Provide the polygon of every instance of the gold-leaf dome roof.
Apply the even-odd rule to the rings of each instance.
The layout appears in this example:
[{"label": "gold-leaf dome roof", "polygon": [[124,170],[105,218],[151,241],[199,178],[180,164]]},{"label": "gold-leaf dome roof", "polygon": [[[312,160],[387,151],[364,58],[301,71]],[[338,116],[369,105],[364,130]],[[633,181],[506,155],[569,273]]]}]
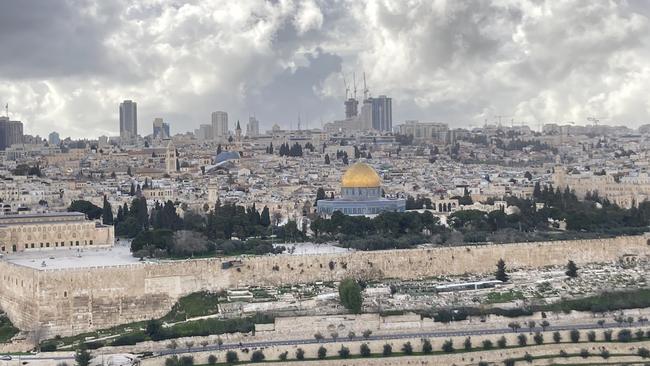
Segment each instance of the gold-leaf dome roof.
[{"label": "gold-leaf dome roof", "polygon": [[352,165],[344,174],[342,178],[342,188],[376,188],[380,186],[381,180],[374,168],[365,163],[358,162]]}]

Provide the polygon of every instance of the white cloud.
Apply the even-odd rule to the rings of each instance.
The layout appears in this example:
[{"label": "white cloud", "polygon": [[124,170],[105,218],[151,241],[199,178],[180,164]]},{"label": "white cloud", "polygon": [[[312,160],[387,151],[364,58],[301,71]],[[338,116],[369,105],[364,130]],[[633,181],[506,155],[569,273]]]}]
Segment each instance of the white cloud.
[{"label": "white cloud", "polygon": [[361,73],[365,70],[372,95],[387,94],[393,97],[395,123],[407,118],[476,124],[499,113],[536,126],[538,122],[569,121],[583,124],[590,114],[609,118],[608,122],[636,125],[650,121],[650,37],[647,4],[619,2],[540,2],[532,0],[485,1],[401,0],[281,0],[273,2],[255,0],[198,2],[153,0],[144,2],[70,2],[68,7],[32,8],[19,0],[5,5],[0,18],[0,40],[5,46],[0,59],[0,102],[8,101],[15,117],[22,119],[28,132],[44,135],[56,128],[63,135],[92,136],[117,132],[117,107],[122,98],[138,101],[140,133],[149,133],[152,117],[163,116],[171,122],[173,131],[190,130],[208,121],[210,110],[227,109],[235,120],[255,112],[265,128],[276,122],[286,126],[298,114],[314,120],[341,117],[344,90],[340,70],[349,77],[356,71],[360,91]]}]

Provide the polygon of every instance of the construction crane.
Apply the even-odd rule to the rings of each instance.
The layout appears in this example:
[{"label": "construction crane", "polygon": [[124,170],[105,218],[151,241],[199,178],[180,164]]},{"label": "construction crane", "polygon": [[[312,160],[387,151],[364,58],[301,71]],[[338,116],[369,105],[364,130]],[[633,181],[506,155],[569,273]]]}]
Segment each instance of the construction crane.
[{"label": "construction crane", "polygon": [[353,71],[353,96],[355,100],[357,99],[357,95],[356,80],[356,75]]},{"label": "construction crane", "polygon": [[363,87],[364,101],[368,99],[368,97],[369,91],[366,84],[366,80],[365,71],[363,73]]},{"label": "construction crane", "polygon": [[345,88],[345,100],[348,100],[350,89],[348,85],[344,74],[342,72],[342,76]]},{"label": "construction crane", "polygon": [[593,122],[594,126],[598,126],[599,122],[603,119],[606,119],[603,117],[586,117],[587,121]]}]

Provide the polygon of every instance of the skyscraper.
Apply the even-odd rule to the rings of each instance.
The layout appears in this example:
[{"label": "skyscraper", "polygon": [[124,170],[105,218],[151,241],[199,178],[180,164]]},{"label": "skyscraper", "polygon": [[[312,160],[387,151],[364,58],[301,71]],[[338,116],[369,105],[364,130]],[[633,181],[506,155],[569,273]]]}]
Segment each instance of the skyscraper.
[{"label": "skyscraper", "polygon": [[9,147],[13,144],[18,144],[23,142],[23,126],[22,122],[18,121],[10,121],[8,117],[0,117],[0,150],[4,150]]},{"label": "skyscraper", "polygon": [[259,136],[259,121],[254,117],[249,117],[249,122],[248,122],[246,135],[249,137],[255,137]]},{"label": "skyscraper", "polygon": [[51,132],[48,137],[48,143],[51,145],[59,145],[60,143],[60,135],[56,132]]},{"label": "skyscraper", "polygon": [[120,119],[120,137],[127,140],[135,138],[137,135],[137,103],[130,100],[126,100],[121,103],[119,107]]},{"label": "skyscraper", "polygon": [[169,124],[165,123],[162,118],[155,118],[153,122],[153,138],[156,139],[166,139],[171,137],[170,135],[170,131]]},{"label": "skyscraper", "polygon": [[381,94],[378,98],[369,98],[372,104],[372,128],[378,131],[392,131],[392,99]]},{"label": "skyscraper", "polygon": [[212,112],[211,118],[213,134],[213,139],[223,139],[227,138],[229,134],[228,127],[228,114],[223,111]]}]

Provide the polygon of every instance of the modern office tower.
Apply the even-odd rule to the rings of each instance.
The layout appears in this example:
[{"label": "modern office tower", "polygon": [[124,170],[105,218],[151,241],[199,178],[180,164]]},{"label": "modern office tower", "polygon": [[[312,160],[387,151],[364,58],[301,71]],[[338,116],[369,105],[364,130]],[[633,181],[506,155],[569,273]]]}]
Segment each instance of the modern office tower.
[{"label": "modern office tower", "polygon": [[372,105],[372,128],[378,131],[392,131],[392,99],[385,96],[385,95],[381,95],[376,98],[370,98]]},{"label": "modern office tower", "polygon": [[171,137],[170,135],[170,131],[169,124],[165,123],[162,118],[155,118],[153,122],[153,138],[156,139],[166,139]]},{"label": "modern office tower", "polygon": [[213,134],[212,139],[222,139],[227,138],[229,134],[228,125],[228,113],[221,111],[212,112],[211,118]]},{"label": "modern office tower", "polygon": [[0,150],[4,150],[9,147],[13,144],[18,144],[23,142],[23,126],[22,122],[18,121],[10,121],[8,117],[0,117]]},{"label": "modern office tower", "polygon": [[135,138],[137,135],[137,103],[130,100],[126,100],[121,103],[119,107],[120,119],[120,137],[127,140]]},{"label": "modern office tower", "polygon": [[399,125],[399,133],[403,135],[408,135],[413,137],[415,142],[426,142],[438,144],[444,144],[449,142],[449,129],[448,125],[444,123],[428,122],[423,122],[412,120],[408,120],[403,124]]},{"label": "modern office tower", "polygon": [[209,140],[213,139],[213,130],[212,125],[205,124],[201,124],[197,130],[195,130],[195,135],[198,140],[202,141]]},{"label": "modern office tower", "polygon": [[246,136],[251,137],[255,137],[259,136],[259,121],[254,117],[249,117],[249,123],[248,121]]},{"label": "modern office tower", "polygon": [[344,102],[345,108],[345,113],[346,119],[349,119],[357,116],[358,114],[358,105],[359,103],[357,99],[353,98],[350,98]]},{"label": "modern office tower", "polygon": [[48,143],[51,145],[59,145],[60,143],[60,137],[59,133],[55,132],[51,132],[48,137]]}]

